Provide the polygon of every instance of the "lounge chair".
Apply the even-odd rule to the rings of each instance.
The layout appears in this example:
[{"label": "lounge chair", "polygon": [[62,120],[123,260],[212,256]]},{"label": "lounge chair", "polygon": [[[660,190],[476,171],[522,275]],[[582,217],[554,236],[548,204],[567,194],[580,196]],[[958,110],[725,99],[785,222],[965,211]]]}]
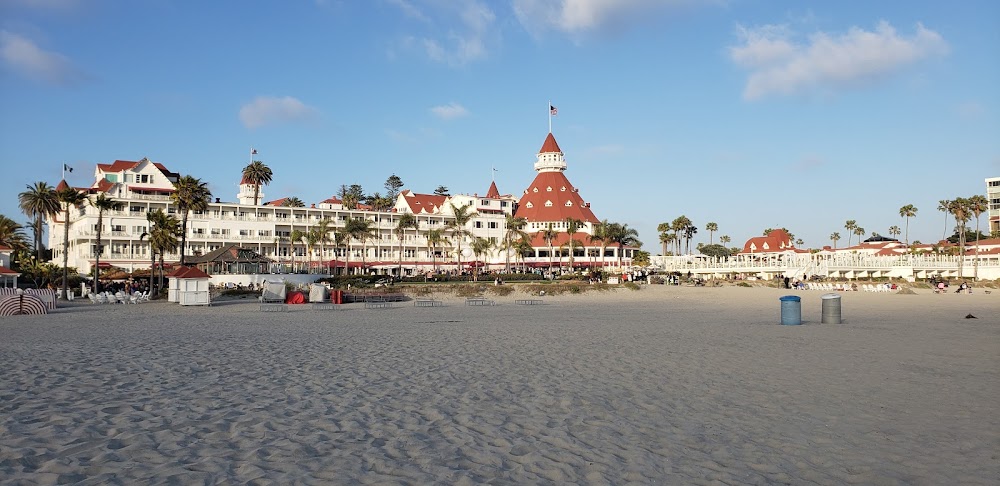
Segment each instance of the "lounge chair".
[{"label": "lounge chair", "polygon": [[276,282],[274,283],[264,283],[263,286],[261,295],[259,299],[262,304],[275,303],[284,303],[286,298],[286,288],[283,282]]}]

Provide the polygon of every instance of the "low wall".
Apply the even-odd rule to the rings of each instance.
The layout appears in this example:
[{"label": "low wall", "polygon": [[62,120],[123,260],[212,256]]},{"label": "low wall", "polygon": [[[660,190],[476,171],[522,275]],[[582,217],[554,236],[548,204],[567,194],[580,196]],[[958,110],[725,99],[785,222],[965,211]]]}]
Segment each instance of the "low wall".
[{"label": "low wall", "polygon": [[326,277],[326,275],[314,274],[228,274],[224,275],[212,275],[210,279],[210,284],[214,286],[224,286],[229,283],[245,287],[252,283],[255,287],[259,288],[264,282],[287,282],[296,285],[303,285],[313,283],[320,278]]}]

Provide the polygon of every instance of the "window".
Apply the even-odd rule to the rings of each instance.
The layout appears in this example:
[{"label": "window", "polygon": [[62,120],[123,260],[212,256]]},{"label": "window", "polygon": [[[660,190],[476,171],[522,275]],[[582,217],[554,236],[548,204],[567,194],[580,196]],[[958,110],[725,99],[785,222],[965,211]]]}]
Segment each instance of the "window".
[{"label": "window", "polygon": [[268,237],[271,236],[271,231],[269,230],[258,230],[258,236],[264,237]]},{"label": "window", "polygon": [[126,230],[125,229],[124,225],[111,225],[111,231],[114,232],[123,232]]},{"label": "window", "polygon": [[560,190],[561,192],[565,192],[567,190],[565,186],[562,186]]},{"label": "window", "polygon": [[115,174],[106,174],[104,179],[110,182],[115,183],[117,182],[117,175]]},{"label": "window", "polygon": [[477,228],[482,228],[482,223],[481,221],[477,221],[474,223],[474,227]]},{"label": "window", "polygon": [[568,207],[572,207],[573,205],[571,201],[566,201],[565,206]]},{"label": "window", "polygon": [[488,226],[490,229],[494,229],[498,228],[498,223],[494,221],[492,221],[488,223]]},{"label": "window", "polygon": [[145,209],[141,206],[130,206],[130,212],[141,212]]},{"label": "window", "polygon": [[552,192],[552,187],[550,186],[548,187],[547,187],[546,191],[548,192]]},{"label": "window", "polygon": [[545,203],[545,207],[552,207],[553,205],[554,204],[550,201],[546,201]]},{"label": "window", "polygon": [[539,192],[538,191],[538,188],[536,187],[531,190],[535,193]]},{"label": "window", "polygon": [[124,177],[124,181],[125,183],[132,182],[132,175],[130,174],[125,174]]},{"label": "window", "polygon": [[142,175],[138,177],[140,177],[140,181],[138,181],[142,183],[146,183],[150,182],[149,177],[148,175]]},{"label": "window", "polygon": [[253,230],[241,229],[240,232],[240,236],[250,236],[252,231]]},{"label": "window", "polygon": [[527,204],[526,202],[526,207],[530,209],[531,207],[532,209],[533,205],[530,201]]},{"label": "window", "polygon": [[480,200],[480,204],[483,206],[489,206],[491,201],[483,199],[485,200]]},{"label": "window", "polygon": [[506,208],[508,205],[509,204],[505,201],[500,201],[502,202],[500,204],[502,208]]}]

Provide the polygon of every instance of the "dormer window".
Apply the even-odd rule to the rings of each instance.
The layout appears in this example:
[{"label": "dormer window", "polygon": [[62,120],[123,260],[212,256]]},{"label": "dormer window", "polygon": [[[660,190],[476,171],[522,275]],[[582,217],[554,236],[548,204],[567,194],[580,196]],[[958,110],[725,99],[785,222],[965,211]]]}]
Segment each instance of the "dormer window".
[{"label": "dormer window", "polygon": [[562,186],[560,190],[561,192],[565,192],[566,191],[566,187],[564,186]]},{"label": "dormer window", "polygon": [[539,192],[538,191],[538,188],[536,187],[531,190],[535,193]]},{"label": "dormer window", "polygon": [[548,186],[550,187],[547,187],[546,191],[548,192],[552,192],[552,187]]},{"label": "dormer window", "polygon": [[526,205],[526,207],[530,209],[531,208],[533,207],[533,204],[530,202],[529,201]]},{"label": "dormer window", "polygon": [[570,201],[567,201],[565,204],[566,207],[572,207],[573,205],[574,204]]},{"label": "dormer window", "polygon": [[545,203],[545,207],[552,207],[553,205],[554,204],[550,201],[546,201]]}]

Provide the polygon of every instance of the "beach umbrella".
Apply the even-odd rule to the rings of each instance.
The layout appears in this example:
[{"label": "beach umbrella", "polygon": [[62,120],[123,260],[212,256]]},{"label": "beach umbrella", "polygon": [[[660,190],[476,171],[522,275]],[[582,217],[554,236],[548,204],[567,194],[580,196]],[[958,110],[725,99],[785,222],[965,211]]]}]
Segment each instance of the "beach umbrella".
[{"label": "beach umbrella", "polygon": [[22,289],[18,289],[18,294],[0,298],[0,316],[27,315],[40,315],[47,314],[47,308],[44,302],[36,296],[24,294]]}]

